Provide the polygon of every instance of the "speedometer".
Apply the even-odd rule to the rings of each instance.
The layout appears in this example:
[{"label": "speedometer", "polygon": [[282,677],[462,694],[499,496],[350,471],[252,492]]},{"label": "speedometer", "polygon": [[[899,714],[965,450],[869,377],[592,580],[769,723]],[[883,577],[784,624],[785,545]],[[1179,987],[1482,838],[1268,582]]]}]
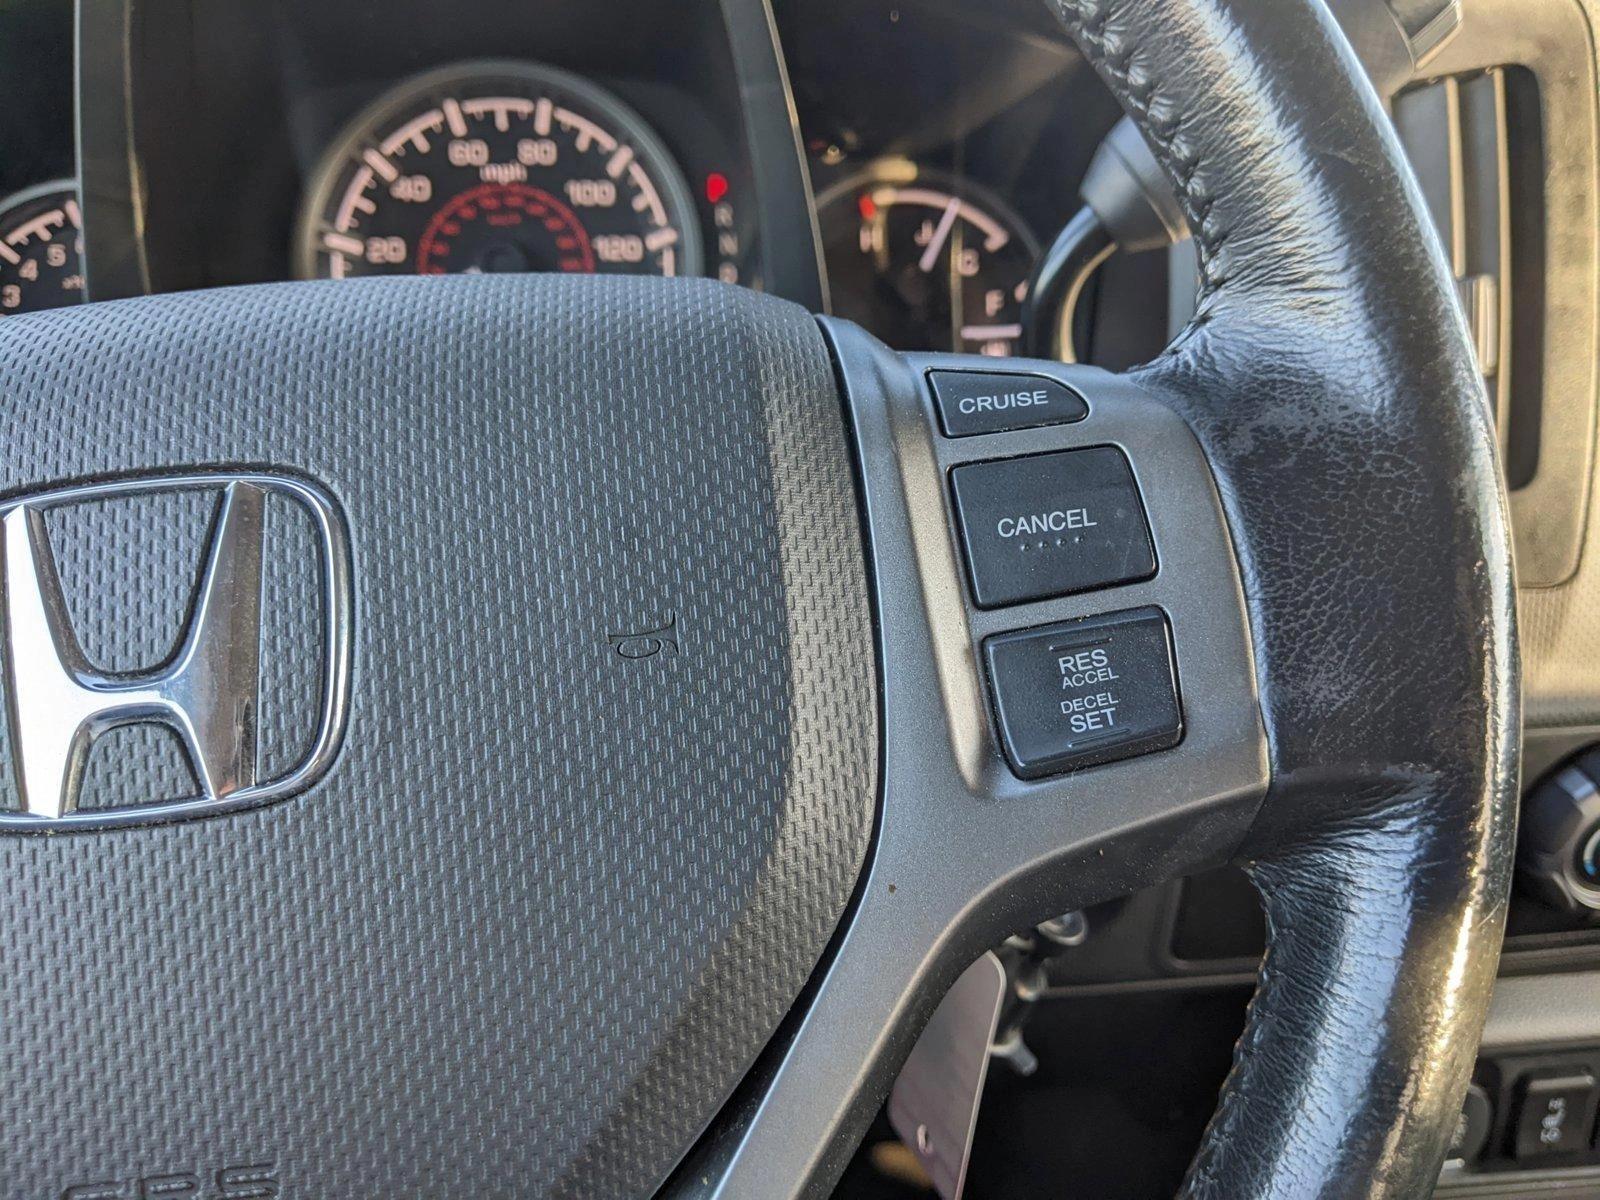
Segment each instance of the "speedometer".
[{"label": "speedometer", "polygon": [[512,62],[477,62],[445,68],[409,79],[359,114],[328,152],[307,197],[297,238],[297,270],[303,277],[494,272],[642,273],[669,276],[699,273],[703,266],[698,228],[688,189],[669,153],[642,119],[613,95],[582,78],[548,67]]},{"label": "speedometer", "polygon": [[64,180],[36,186],[0,202],[0,317],[82,302],[84,289],[81,222],[76,181]]}]

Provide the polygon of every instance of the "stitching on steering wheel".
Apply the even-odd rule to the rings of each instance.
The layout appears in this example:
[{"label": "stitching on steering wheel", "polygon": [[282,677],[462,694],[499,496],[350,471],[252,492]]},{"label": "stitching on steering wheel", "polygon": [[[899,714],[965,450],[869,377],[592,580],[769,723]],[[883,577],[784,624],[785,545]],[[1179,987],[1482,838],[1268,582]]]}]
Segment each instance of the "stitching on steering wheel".
[{"label": "stitching on steering wheel", "polygon": [[1110,4],[1091,0],[1053,0],[1061,19],[1073,30],[1086,54],[1094,59],[1115,84],[1115,90],[1138,119],[1140,126],[1174,182],[1178,198],[1188,218],[1198,251],[1200,288],[1196,300],[1196,314],[1167,350],[1170,355],[1192,331],[1208,323],[1206,304],[1220,292],[1228,277],[1216,269],[1218,256],[1230,230],[1214,228],[1210,221],[1216,200],[1197,183],[1204,158],[1179,147],[1182,118],[1160,119],[1151,111],[1160,91],[1158,82],[1137,83],[1132,76],[1132,61],[1140,48],[1124,33],[1111,34],[1108,29],[1112,16]]}]

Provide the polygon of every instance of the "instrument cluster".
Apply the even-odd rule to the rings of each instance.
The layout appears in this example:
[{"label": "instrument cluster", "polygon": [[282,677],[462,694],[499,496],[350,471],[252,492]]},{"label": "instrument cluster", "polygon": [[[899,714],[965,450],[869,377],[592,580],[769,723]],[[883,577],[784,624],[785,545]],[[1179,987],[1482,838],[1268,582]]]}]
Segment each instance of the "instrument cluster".
[{"label": "instrument cluster", "polygon": [[210,0],[202,5],[113,3],[81,8],[78,23],[80,178],[90,292],[94,299],[291,278],[340,280],[369,275],[524,272],[702,275],[761,288],[775,282],[761,236],[790,224],[809,234],[801,164],[757,173],[752,149],[776,110],[786,125],[776,46],[760,0],[706,0],[671,6],[620,0],[519,11],[485,3],[394,0],[381,8],[322,0]]},{"label": "instrument cluster", "polygon": [[[645,119],[611,93],[575,74],[518,61],[483,61],[444,67],[403,81],[354,117],[322,159],[300,212],[295,241],[295,267],[300,276],[342,279],[360,275],[518,272],[700,274],[704,267],[698,223],[683,173]],[[727,277],[738,278],[738,263],[727,261],[719,266]]]},{"label": "instrument cluster", "polygon": [[27,88],[8,87],[0,113],[0,318],[78,302],[83,296],[81,216],[76,193],[72,119],[72,38],[71,7],[52,0],[14,0],[0,7],[0,80],[29,80]]},{"label": "instrument cluster", "polygon": [[[394,0],[382,9],[318,0],[209,0],[205,5],[105,3],[72,8],[55,0],[17,0],[0,10],[0,55],[16,57],[5,77],[30,81],[0,120],[0,317],[79,301],[291,278],[532,271],[700,275],[761,288],[857,321],[896,348],[1010,355],[1021,348],[1023,306],[1036,260],[1077,205],[1077,186],[1095,145],[1119,115],[1114,102],[1037,0],[804,0],[704,0],[672,6],[613,0],[511,16],[501,6]],[[1070,336],[1108,366],[1154,352],[1164,337],[1165,264],[1131,258],[1103,268]]]}]

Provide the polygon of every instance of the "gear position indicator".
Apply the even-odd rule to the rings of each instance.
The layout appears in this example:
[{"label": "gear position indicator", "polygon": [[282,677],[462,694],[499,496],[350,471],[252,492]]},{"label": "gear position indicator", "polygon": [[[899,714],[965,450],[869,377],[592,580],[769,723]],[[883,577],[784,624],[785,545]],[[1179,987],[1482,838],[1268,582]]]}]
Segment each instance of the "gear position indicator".
[{"label": "gear position indicator", "polygon": [[1017,775],[1029,779],[1169,748],[1181,741],[1183,729],[1168,621],[1160,608],[1145,608],[990,637],[983,646],[1005,753]]}]

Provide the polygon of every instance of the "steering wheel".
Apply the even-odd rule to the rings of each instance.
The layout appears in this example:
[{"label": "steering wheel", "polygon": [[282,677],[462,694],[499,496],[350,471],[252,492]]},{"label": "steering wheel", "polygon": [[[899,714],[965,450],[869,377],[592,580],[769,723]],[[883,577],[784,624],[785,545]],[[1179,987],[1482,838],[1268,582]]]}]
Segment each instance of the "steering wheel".
[{"label": "steering wheel", "polygon": [[[111,739],[62,777],[105,800],[16,805],[0,835],[5,1196],[706,1195],[825,1194],[945,988],[987,945],[1050,914],[1229,860],[1243,862],[1265,899],[1271,941],[1232,1073],[1186,1188],[1198,1196],[1427,1195],[1468,1077],[1495,970],[1511,867],[1519,716],[1511,556],[1489,414],[1446,272],[1385,116],[1330,16],[1315,0],[1056,0],[1061,17],[1169,171],[1199,246],[1203,284],[1196,319],[1160,360],[1120,377],[1080,366],[893,354],[855,327],[708,282],[510,277],[275,285],[141,299],[6,320],[0,332],[11,777],[42,770],[37,730],[63,718],[48,696],[132,694],[115,676],[90,677],[95,646],[165,646],[149,628],[163,596],[207,562],[186,658],[142,714],[208,718],[187,731],[200,802],[140,816],[161,768]],[[1138,486],[1154,572],[1096,591],[997,600],[972,593],[966,468],[1113,448]],[[1018,763],[995,655],[1018,631],[1115,646],[1130,612],[1154,634],[1182,731],[1054,772]],[[941,431],[928,389],[940,370],[1032,372],[1085,398],[1083,420],[962,438]],[[117,720],[91,712],[69,740],[79,752]],[[17,668],[66,671],[48,695]],[[260,708],[245,687],[259,625]]]}]

